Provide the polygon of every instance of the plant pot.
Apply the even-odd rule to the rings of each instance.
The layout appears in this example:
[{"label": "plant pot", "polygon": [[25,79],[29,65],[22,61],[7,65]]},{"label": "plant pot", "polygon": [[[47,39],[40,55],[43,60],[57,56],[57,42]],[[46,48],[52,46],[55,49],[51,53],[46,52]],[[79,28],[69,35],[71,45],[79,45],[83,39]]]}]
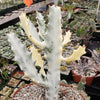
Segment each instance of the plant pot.
[{"label": "plant pot", "polygon": [[79,8],[74,8],[73,10],[75,14],[79,12],[81,9]]},{"label": "plant pot", "polygon": [[61,8],[61,11],[67,11],[67,9],[65,9]]},{"label": "plant pot", "polygon": [[[74,8],[73,10],[75,14],[79,12],[81,9],[79,8]],[[69,11],[67,9],[63,9],[61,6],[61,11]]]},{"label": "plant pot", "polygon": [[[76,74],[72,69],[73,80],[76,82],[80,82],[80,81],[82,77],[83,76]],[[89,77],[85,77],[86,79],[86,85],[91,85],[94,78],[95,78],[96,74],[93,76]]]},{"label": "plant pot", "polygon": [[[68,88],[71,88],[71,90],[73,90],[75,94],[77,92],[77,94],[80,94],[77,96],[78,98],[77,100],[79,100],[80,97],[82,98],[82,100],[86,100],[84,96],[78,92],[78,90],[72,89],[72,87],[69,86],[70,85],[60,84],[61,87],[60,88],[64,87],[65,88],[65,90],[62,89],[62,90],[60,89],[60,92],[58,93],[59,94],[59,98],[58,99],[59,100],[59,98],[61,98],[62,95],[64,93],[65,94],[65,90],[67,90],[68,91]],[[13,95],[11,100],[16,100],[14,99],[15,96],[18,92],[24,88],[24,90],[28,92],[27,90],[25,90],[25,87],[27,88],[29,88],[29,86],[34,86],[34,85],[37,85],[39,89],[39,87],[43,88],[42,92],[40,90],[41,94],[44,96],[45,99],[45,88],[43,86],[41,86],[39,84],[36,84],[36,83],[31,83],[31,84],[26,85],[20,88]],[[39,99],[37,98],[37,100],[46,100],[42,98],[42,99],[41,98]],[[24,92],[22,92],[24,96],[25,94]],[[32,94],[30,93],[30,96],[32,96]],[[39,94],[39,97],[40,97],[40,94]],[[28,100],[30,100],[29,98]],[[29,96],[26,96],[29,97]],[[17,99],[19,100],[18,98]],[[65,87],[67,87],[65,88]],[[64,91],[62,92],[62,91]],[[67,89],[66,88],[67,88]],[[36,90],[35,90],[36,91]],[[32,92],[33,93],[33,92]],[[67,92],[66,92],[67,93]],[[72,93],[72,92],[71,93]],[[44,93],[44,94],[43,93]],[[37,94],[36,94],[37,95]],[[21,96],[21,95],[20,95]],[[75,95],[76,96],[76,95]],[[34,98],[34,97],[33,97]],[[66,97],[67,98],[67,97]],[[32,100],[32,99],[31,99]],[[68,100],[69,100],[69,99]]]},{"label": "plant pot", "polygon": [[24,73],[20,71],[16,71],[12,76],[16,78],[20,78],[19,79],[24,75]]}]

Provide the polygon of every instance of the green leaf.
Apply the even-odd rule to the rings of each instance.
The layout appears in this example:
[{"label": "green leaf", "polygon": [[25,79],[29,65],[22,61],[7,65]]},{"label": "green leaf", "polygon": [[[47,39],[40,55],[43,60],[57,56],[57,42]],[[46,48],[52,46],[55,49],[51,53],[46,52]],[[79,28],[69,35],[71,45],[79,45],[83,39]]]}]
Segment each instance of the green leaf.
[{"label": "green leaf", "polygon": [[84,88],[84,84],[81,82],[78,83],[78,88],[76,89],[81,90]]}]

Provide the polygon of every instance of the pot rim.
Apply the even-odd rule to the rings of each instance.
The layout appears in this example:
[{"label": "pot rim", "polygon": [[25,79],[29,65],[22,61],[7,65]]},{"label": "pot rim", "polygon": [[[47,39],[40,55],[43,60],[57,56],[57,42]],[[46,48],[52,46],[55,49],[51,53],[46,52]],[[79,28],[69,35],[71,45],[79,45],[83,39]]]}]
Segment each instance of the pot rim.
[{"label": "pot rim", "polygon": [[84,100],[86,100],[86,98],[76,89],[66,84],[60,83],[60,85],[73,88],[73,90],[77,91],[82,97]]},{"label": "pot rim", "polygon": [[72,70],[71,70],[73,74],[77,75],[78,76],[88,78],[95,77],[97,74],[97,70],[95,74],[96,75],[90,76],[82,76],[76,73]]},{"label": "pot rim", "polygon": [[[14,99],[15,94],[21,90],[23,88],[34,84],[38,84],[39,86],[43,87],[43,86],[37,83],[33,82],[33,83],[28,84],[21,87],[15,91],[11,99],[12,100]],[[66,84],[60,83],[61,86],[69,87],[73,88],[73,90],[77,91],[79,94],[80,95],[82,96],[83,100],[86,100],[84,96],[76,89]]]}]

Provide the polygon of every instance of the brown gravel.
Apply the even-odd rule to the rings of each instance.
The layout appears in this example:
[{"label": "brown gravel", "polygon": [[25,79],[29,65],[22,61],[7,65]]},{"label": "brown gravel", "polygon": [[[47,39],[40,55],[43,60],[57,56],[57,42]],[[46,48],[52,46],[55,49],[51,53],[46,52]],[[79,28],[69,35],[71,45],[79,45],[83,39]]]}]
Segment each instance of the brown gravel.
[{"label": "brown gravel", "polygon": [[[36,84],[34,84],[23,88],[18,92],[17,93],[14,97],[14,99],[12,100],[46,100],[45,97],[45,88],[41,87],[43,86],[39,86]],[[58,95],[58,100],[84,100],[80,94],[75,90],[70,87],[60,86],[60,89]]]}]

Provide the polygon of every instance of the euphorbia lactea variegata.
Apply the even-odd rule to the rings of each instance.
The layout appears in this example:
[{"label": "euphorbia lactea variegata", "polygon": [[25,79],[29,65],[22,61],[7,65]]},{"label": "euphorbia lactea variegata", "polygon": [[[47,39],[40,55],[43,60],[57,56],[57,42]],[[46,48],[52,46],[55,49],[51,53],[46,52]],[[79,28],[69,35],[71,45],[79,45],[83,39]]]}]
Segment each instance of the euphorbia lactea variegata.
[{"label": "euphorbia lactea variegata", "polygon": [[[13,52],[15,53],[15,58],[18,63],[19,63],[20,67],[24,72],[27,75],[34,81],[38,83],[44,84],[46,88],[46,99],[49,100],[57,100],[58,91],[60,82],[60,65],[62,60],[67,61],[79,60],[81,55],[82,56],[85,52],[85,47],[83,46],[78,46],[80,47],[76,50],[74,50],[72,55],[68,58],[66,58],[62,57],[62,48],[66,43],[70,42],[71,33],[70,31],[66,32],[66,34],[63,41],[63,38],[62,40],[61,17],[61,12],[60,7],[57,7],[53,5],[49,9],[49,13],[48,17],[49,21],[46,30],[45,22],[41,13],[37,12],[37,20],[39,32],[38,30],[38,33],[36,28],[28,18],[27,18],[25,13],[24,12],[19,16],[20,20],[20,24],[23,29],[30,40],[34,45],[30,47],[31,54],[27,49],[20,41],[16,36],[14,33],[12,33],[8,34],[8,39],[11,44]],[[44,52],[48,65],[48,71],[46,75],[43,66],[43,62],[39,53],[38,55],[37,49],[33,46],[35,45],[45,51]],[[41,67],[40,73],[37,73],[35,66],[38,65]],[[43,74],[45,78],[43,79],[41,76],[41,74]]]}]

